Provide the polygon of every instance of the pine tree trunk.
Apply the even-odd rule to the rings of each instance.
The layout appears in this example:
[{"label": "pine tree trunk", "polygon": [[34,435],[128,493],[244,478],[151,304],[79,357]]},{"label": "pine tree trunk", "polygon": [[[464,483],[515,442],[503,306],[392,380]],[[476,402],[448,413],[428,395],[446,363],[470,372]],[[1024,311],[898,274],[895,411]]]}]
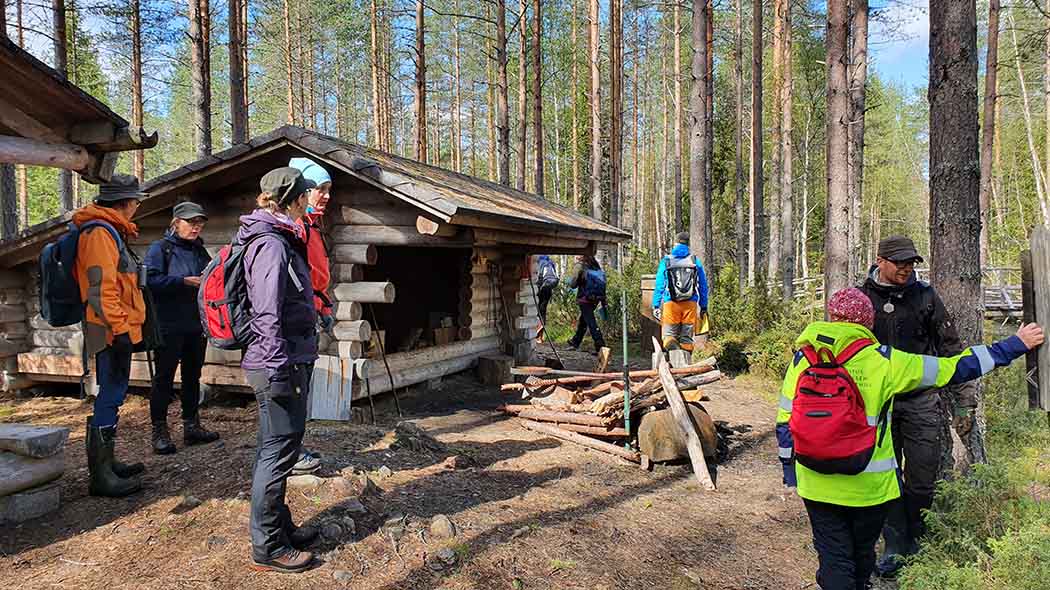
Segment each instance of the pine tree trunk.
[{"label": "pine tree trunk", "polygon": [[781,117],[781,136],[780,213],[780,239],[783,259],[780,265],[782,292],[785,301],[790,301],[793,296],[793,285],[795,266],[794,211],[793,180],[793,91],[791,2],[783,2],[781,16],[782,21],[781,60],[781,70],[782,80],[780,113]]},{"label": "pine tree trunk", "polygon": [[211,133],[211,117],[208,84],[208,66],[205,15],[208,9],[207,0],[189,0],[189,31],[191,47],[191,80],[194,111],[194,141],[197,159],[201,159],[210,155],[212,150]]},{"label": "pine tree trunk", "polygon": [[496,0],[496,11],[497,33],[496,45],[497,65],[497,126],[498,144],[497,148],[498,160],[498,180],[501,185],[510,186],[510,141],[508,87],[508,63],[506,29],[506,0]]},{"label": "pine tree trunk", "polygon": [[[381,59],[379,32],[379,14],[376,0],[371,0],[370,6],[371,10],[370,29],[370,53],[372,92],[373,147],[382,150],[388,149],[383,140],[385,136],[384,132],[382,111],[383,111],[382,101],[381,80],[383,75],[381,71]],[[291,95],[291,91],[289,86],[289,98]]]},{"label": "pine tree trunk", "polygon": [[453,81],[454,103],[452,115],[452,168],[457,172],[462,172],[463,168],[462,155],[462,105],[459,38],[459,0],[456,0],[454,7],[456,15],[453,21]]},{"label": "pine tree trunk", "polygon": [[[714,61],[714,9],[713,0],[707,0],[706,11],[706,42],[707,46],[706,55],[705,98],[706,110],[704,119],[705,129],[705,161],[703,189],[704,193],[704,206],[708,213],[704,223],[705,246],[704,259],[703,263],[713,270],[715,269],[715,256],[713,226],[713,217],[714,213],[712,197],[714,192],[712,175],[714,159],[714,78],[715,74]],[[712,271],[712,275],[708,280],[712,285],[716,275]]]},{"label": "pine tree trunk", "polygon": [[734,61],[735,119],[734,131],[735,149],[734,171],[735,185],[735,208],[736,261],[738,273],[738,288],[740,293],[744,292],[747,282],[747,245],[744,218],[744,196],[745,190],[743,162],[743,145],[744,111],[743,68],[742,64],[743,56],[742,0],[735,0],[734,39],[733,57]]},{"label": "pine tree trunk", "polygon": [[989,8],[988,32],[983,114],[983,124],[980,163],[980,182],[979,197],[981,216],[980,247],[980,258],[982,265],[990,264],[989,235],[991,218],[989,211],[991,202],[992,182],[993,149],[996,130],[998,53],[999,20],[1000,0],[990,0]]},{"label": "pine tree trunk", "polygon": [[240,43],[242,53],[241,58],[243,88],[241,93],[243,100],[244,126],[245,138],[251,137],[250,116],[250,86],[249,82],[250,76],[249,49],[249,4],[250,0],[239,0],[241,11],[240,24],[241,22]]},{"label": "pine tree trunk", "polygon": [[[610,33],[610,73],[609,154],[609,173],[610,179],[609,202],[609,221],[615,227],[621,227],[623,203],[622,197],[623,127],[623,61],[622,16],[622,0],[610,0],[610,15],[609,19]],[[613,266],[619,269],[618,250],[612,249]]]},{"label": "pine tree trunk", "polygon": [[[18,232],[18,209],[15,167],[10,164],[0,164],[0,239],[8,239]],[[7,38],[6,0],[0,0],[0,37]]]},{"label": "pine tree trunk", "polygon": [[[292,47],[290,32],[290,9],[289,4],[290,0],[283,0],[284,49],[286,82],[286,122],[291,125],[295,123],[295,108],[293,84]],[[192,6],[193,0],[190,1]]]},{"label": "pine tree trunk", "polygon": [[426,79],[425,25],[424,18],[424,5],[423,0],[416,0],[415,22],[416,26],[415,33],[415,54],[416,59],[415,76],[415,102],[414,107],[416,123],[415,152],[415,159],[426,164],[428,156]]},{"label": "pine tree trunk", "polygon": [[527,76],[527,48],[528,44],[527,25],[527,0],[519,0],[519,20],[518,24],[519,32],[518,77],[518,127],[519,131],[518,140],[518,154],[516,180],[516,186],[519,191],[526,191],[527,161],[527,137],[528,115]]},{"label": "pine tree trunk", "polygon": [[[979,236],[981,221],[979,202],[979,159],[978,136],[976,8],[974,2],[932,2],[930,8],[930,198],[931,278],[955,324],[961,340],[967,343],[981,342],[983,314]],[[978,390],[977,397],[978,406],[974,429],[963,439],[973,463],[985,461],[982,407]]]},{"label": "pine tree trunk", "polygon": [[542,96],[542,0],[534,0],[533,53],[533,111],[535,154],[535,171],[534,192],[539,195],[544,196],[544,158]]},{"label": "pine tree trunk", "polygon": [[[67,43],[66,10],[65,0],[52,0],[53,33],[54,69],[64,80],[67,76],[68,71],[67,64]],[[58,190],[60,201],[61,211],[69,211],[74,208],[72,172],[67,170],[60,170],[58,176]]]},{"label": "pine tree trunk", "polygon": [[[139,0],[131,0],[129,8],[132,54],[132,127],[136,130],[142,128],[143,124],[142,64],[141,30]],[[133,173],[141,181],[145,180],[144,150],[136,150],[133,154]]]},{"label": "pine tree trunk", "polygon": [[600,17],[599,0],[590,0],[589,41],[589,49],[591,80],[591,94],[590,98],[591,122],[591,200],[592,216],[599,221],[604,221],[604,214],[601,191],[601,169],[602,159],[601,136],[601,96],[600,87],[601,83],[599,55],[600,49],[599,21]]},{"label": "pine tree trunk", "polygon": [[683,192],[683,176],[682,172],[684,153],[682,122],[683,118],[683,102],[681,86],[681,44],[682,28],[680,16],[680,2],[674,2],[673,10],[674,42],[674,57],[671,70],[673,74],[674,90],[674,135],[673,139],[674,159],[672,163],[674,179],[672,198],[674,203],[674,225],[671,232],[680,232],[684,230],[684,221],[682,208]]},{"label": "pine tree trunk", "polygon": [[[243,45],[245,41],[242,35],[243,27],[241,22],[242,10],[241,4],[243,0],[229,0],[228,4],[229,26],[229,41],[228,45],[231,125],[231,144],[238,144],[247,141],[247,111],[244,90],[244,79],[245,73],[243,60]],[[137,4],[138,0],[133,0]]]},{"label": "pine tree trunk", "polygon": [[799,254],[802,279],[809,279],[808,250],[809,229],[808,227],[809,209],[810,165],[810,147],[811,143],[810,134],[812,115],[812,109],[807,107],[803,133],[803,146],[802,151],[803,155],[802,190],[802,200],[800,209],[801,221],[801,229]]},{"label": "pine tree trunk", "polygon": [[763,30],[763,0],[753,0],[752,43],[752,121],[751,130],[752,160],[751,164],[752,176],[751,216],[752,222],[749,250],[749,283],[754,284],[756,280],[755,273],[764,271],[766,253],[761,243],[765,222],[763,186],[763,143],[762,102],[763,92],[762,88]]},{"label": "pine tree trunk", "polygon": [[[28,179],[27,168],[23,165],[16,166],[17,180],[18,202],[18,217],[20,221],[20,228],[29,227],[28,210]],[[25,46],[23,18],[23,8],[24,0],[15,0],[16,10],[17,43],[20,48]]]},{"label": "pine tree trunk", "polygon": [[578,57],[579,48],[578,43],[578,16],[579,0],[572,0],[571,43],[571,66],[572,70],[570,99],[571,109],[570,113],[572,130],[571,151],[571,164],[572,202],[574,210],[580,211],[579,160],[579,120],[577,107],[579,94]]},{"label": "pine tree trunk", "polygon": [[848,28],[847,0],[829,0],[826,40],[827,96],[827,200],[825,243],[825,297],[826,301],[835,292],[850,285],[848,243],[850,216],[848,163],[840,156],[848,151],[849,93],[847,66],[848,56],[847,52]]},{"label": "pine tree trunk", "polygon": [[706,230],[709,223],[711,213],[705,183],[707,160],[707,127],[706,122],[707,110],[707,21],[709,17],[707,0],[693,0],[692,9],[692,43],[693,51],[691,69],[692,82],[690,93],[689,125],[690,129],[690,241],[693,252],[698,253],[703,264],[710,265],[709,250],[711,246]]},{"label": "pine tree trunk", "polygon": [[782,166],[782,122],[781,113],[784,78],[782,63],[783,20],[782,16],[786,0],[773,0],[772,6],[773,14],[773,46],[772,50],[773,68],[772,76],[773,90],[770,142],[772,150],[771,157],[771,181],[769,185],[770,193],[767,205],[769,247],[767,261],[767,280],[776,281],[780,274],[780,264],[782,256],[780,238],[780,226],[777,221],[780,205],[780,192],[783,173]]},{"label": "pine tree trunk", "polygon": [[850,55],[848,75],[849,81],[850,107],[848,131],[848,196],[850,208],[849,261],[848,273],[851,281],[857,281],[864,271],[862,258],[864,250],[860,230],[860,221],[863,208],[864,145],[867,69],[868,19],[869,0],[850,0]]}]

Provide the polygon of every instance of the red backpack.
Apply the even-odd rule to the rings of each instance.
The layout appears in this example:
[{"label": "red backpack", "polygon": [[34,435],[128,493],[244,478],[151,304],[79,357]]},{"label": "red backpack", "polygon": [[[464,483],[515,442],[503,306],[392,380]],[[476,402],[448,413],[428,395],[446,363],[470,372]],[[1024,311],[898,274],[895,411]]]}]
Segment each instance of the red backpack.
[{"label": "red backpack", "polygon": [[204,270],[198,296],[199,315],[205,335],[212,346],[226,350],[244,350],[255,337],[250,328],[251,308],[247,293],[247,286],[244,264],[244,256],[249,245],[256,239],[265,235],[278,236],[287,246],[287,241],[277,233],[255,234],[243,243],[236,241],[223,247]]},{"label": "red backpack", "polygon": [[859,352],[874,343],[869,339],[861,339],[852,343],[835,358],[827,349],[821,349],[820,354],[811,346],[807,345],[800,350],[811,365],[799,376],[789,426],[793,438],[795,458],[802,465],[818,473],[855,475],[863,472],[869,463],[876,447],[881,443],[888,423],[886,415],[890,406],[889,402],[883,407],[875,424],[869,423],[863,397],[844,365]]}]

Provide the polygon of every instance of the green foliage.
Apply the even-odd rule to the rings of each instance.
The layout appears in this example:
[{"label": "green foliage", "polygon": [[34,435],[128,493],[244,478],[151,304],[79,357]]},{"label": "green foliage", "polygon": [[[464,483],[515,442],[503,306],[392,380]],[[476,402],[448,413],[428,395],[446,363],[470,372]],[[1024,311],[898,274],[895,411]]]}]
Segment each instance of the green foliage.
[{"label": "green foliage", "polygon": [[1023,367],[1017,366],[995,373],[984,381],[988,428],[989,464],[975,466],[972,472],[962,478],[940,484],[934,506],[925,519],[930,533],[921,551],[900,576],[900,590],[978,589],[983,590],[1044,588],[1050,573],[1050,454],[1050,434],[1046,426],[1044,413],[1028,411]]}]

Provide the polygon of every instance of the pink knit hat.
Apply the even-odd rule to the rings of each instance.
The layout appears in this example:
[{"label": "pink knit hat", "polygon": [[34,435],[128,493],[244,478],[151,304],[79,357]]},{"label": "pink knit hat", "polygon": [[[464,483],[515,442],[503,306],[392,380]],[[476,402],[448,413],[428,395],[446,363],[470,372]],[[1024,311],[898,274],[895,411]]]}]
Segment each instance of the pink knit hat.
[{"label": "pink knit hat", "polygon": [[841,321],[855,323],[873,330],[874,324],[874,308],[868,296],[859,289],[851,287],[837,291],[832,295],[827,304],[827,311],[831,321]]}]

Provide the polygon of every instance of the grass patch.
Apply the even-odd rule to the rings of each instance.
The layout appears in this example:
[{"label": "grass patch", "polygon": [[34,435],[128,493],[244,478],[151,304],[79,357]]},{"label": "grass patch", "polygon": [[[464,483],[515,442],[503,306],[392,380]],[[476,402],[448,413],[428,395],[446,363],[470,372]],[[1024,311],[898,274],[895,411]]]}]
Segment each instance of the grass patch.
[{"label": "grass patch", "polygon": [[577,565],[575,561],[570,560],[552,559],[550,562],[550,566],[552,570],[556,572],[560,571],[564,571],[574,569]]}]

